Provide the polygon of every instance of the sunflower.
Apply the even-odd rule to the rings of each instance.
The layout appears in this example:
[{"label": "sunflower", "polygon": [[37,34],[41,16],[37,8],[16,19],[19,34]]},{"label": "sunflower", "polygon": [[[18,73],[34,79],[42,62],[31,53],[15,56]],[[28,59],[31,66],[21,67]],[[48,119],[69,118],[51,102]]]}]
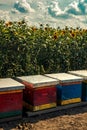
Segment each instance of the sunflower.
[{"label": "sunflower", "polygon": [[5,25],[7,26],[11,26],[12,24],[12,22],[10,21],[8,22],[6,22]]},{"label": "sunflower", "polygon": [[58,32],[55,32],[53,35],[53,39],[55,39],[55,41],[58,37]]}]

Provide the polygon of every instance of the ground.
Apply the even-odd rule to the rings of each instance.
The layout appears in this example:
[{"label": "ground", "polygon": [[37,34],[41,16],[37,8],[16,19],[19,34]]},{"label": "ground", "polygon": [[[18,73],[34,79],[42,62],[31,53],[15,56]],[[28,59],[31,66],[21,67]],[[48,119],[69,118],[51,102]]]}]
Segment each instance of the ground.
[{"label": "ground", "polygon": [[1,123],[0,126],[0,130],[87,130],[87,106],[82,106],[84,107],[80,107],[64,110],[59,111],[47,114],[35,116],[36,117],[27,117],[29,118],[23,117],[22,119],[14,121],[7,122],[5,123]]}]

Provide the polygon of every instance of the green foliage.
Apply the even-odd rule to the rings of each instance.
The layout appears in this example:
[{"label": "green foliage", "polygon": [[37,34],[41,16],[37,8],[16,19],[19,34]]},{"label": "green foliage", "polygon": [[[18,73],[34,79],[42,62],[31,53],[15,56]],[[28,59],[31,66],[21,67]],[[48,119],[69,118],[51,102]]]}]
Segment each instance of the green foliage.
[{"label": "green foliage", "polygon": [[22,21],[16,22],[9,22],[5,23],[5,21],[0,21],[0,77],[11,77],[25,75],[31,75],[38,74],[51,73],[66,72],[69,70],[86,69],[87,67],[87,31],[86,29],[76,28],[77,29],[65,27],[64,29],[57,28],[53,28],[48,25],[43,26],[41,24],[39,28],[38,28],[34,26],[30,27],[27,24],[23,19]]}]

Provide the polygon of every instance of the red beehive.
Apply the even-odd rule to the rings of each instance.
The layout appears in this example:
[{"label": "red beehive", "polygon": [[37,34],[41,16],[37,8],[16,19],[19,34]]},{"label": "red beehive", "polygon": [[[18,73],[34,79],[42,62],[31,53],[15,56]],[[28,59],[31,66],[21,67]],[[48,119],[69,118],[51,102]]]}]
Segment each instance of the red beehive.
[{"label": "red beehive", "polygon": [[[54,79],[41,75],[35,75],[31,76],[27,76],[17,77],[17,80],[24,84],[25,85],[25,89],[23,93],[23,96],[24,102],[29,104],[31,106],[29,107],[31,110],[39,110],[44,109],[56,106],[56,84],[59,82],[55,79]],[[52,105],[52,103],[55,103],[55,105]],[[44,105],[46,106],[41,106]],[[37,108],[38,105],[38,109]]]},{"label": "red beehive", "polygon": [[24,85],[10,78],[2,78],[4,79],[0,79],[0,118],[4,118],[16,116],[20,116],[18,115],[22,116],[23,101],[22,103],[23,99],[23,93]]}]

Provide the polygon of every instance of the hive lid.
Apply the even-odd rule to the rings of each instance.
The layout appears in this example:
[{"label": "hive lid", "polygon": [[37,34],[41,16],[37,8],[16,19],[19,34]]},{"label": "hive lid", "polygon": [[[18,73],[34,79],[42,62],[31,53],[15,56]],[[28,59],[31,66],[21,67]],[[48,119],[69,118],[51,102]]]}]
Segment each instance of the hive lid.
[{"label": "hive lid", "polygon": [[74,71],[68,71],[69,74],[71,74],[82,77],[83,79],[87,80],[87,70],[78,70]]},{"label": "hive lid", "polygon": [[34,86],[32,87],[38,87],[45,86],[54,85],[58,84],[58,80],[56,79],[51,78],[43,75],[33,75],[31,76],[27,76],[17,77],[18,80],[25,81],[25,82],[30,83]]},{"label": "hive lid", "polygon": [[9,78],[1,78],[0,81],[0,91],[4,91],[15,90],[24,89],[24,85],[18,82],[13,79]]},{"label": "hive lid", "polygon": [[58,81],[61,82],[69,82],[82,81],[82,78],[78,76],[73,75],[65,73],[56,73],[52,74],[45,74],[45,75],[50,77],[53,78],[60,80]]}]

